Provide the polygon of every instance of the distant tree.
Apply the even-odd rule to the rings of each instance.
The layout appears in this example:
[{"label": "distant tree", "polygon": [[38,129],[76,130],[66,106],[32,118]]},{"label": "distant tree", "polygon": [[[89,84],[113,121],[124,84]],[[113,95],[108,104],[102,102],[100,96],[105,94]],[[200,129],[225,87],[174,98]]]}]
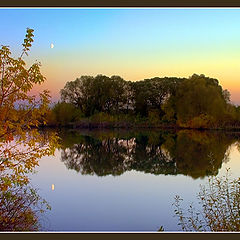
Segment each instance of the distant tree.
[{"label": "distant tree", "polygon": [[163,106],[169,98],[170,96],[174,96],[176,93],[176,88],[177,90],[179,83],[183,80],[179,78],[160,78],[156,77],[151,79],[146,79],[142,81],[138,81],[134,83],[133,90],[134,88],[135,107],[135,111],[137,114],[141,114],[143,116],[147,116],[149,111],[153,109],[158,110],[160,118],[162,118],[165,113],[163,110]]},{"label": "distant tree", "polygon": [[105,113],[118,116],[122,113],[130,113],[136,116],[137,122],[142,122],[150,118],[152,123],[162,122],[176,124],[182,127],[201,128],[212,128],[239,125],[240,121],[239,112],[235,106],[230,103],[230,94],[227,90],[223,90],[217,79],[207,77],[202,74],[200,75],[194,74],[188,78],[165,77],[161,78],[157,77],[134,82],[126,81],[118,76],[109,77],[102,75],[98,75],[95,77],[87,76],[83,76],[71,82],[67,82],[66,86],[61,91],[61,100],[74,105],[87,117],[101,113]]},{"label": "distant tree", "polygon": [[111,79],[111,83],[112,83],[110,88],[111,90],[111,96],[110,100],[112,103],[111,112],[114,113],[119,114],[121,110],[123,110],[125,106],[127,103],[127,96],[125,91],[127,90],[126,87],[127,84],[126,81],[119,76],[112,76]]},{"label": "distant tree", "polygon": [[230,103],[230,96],[231,96],[230,92],[226,89],[225,90],[224,89],[222,93],[224,98],[226,102],[226,103]]},{"label": "distant tree", "polygon": [[126,101],[124,94],[124,90],[125,82],[121,77],[117,76],[108,77],[103,75],[98,75],[95,77],[87,76],[83,76],[71,82],[67,82],[66,86],[61,91],[61,100],[72,104],[78,108],[83,112],[85,116],[90,116],[98,112],[119,113],[120,108],[122,108]]},{"label": "distant tree", "polygon": [[221,117],[225,112],[227,102],[226,102],[223,91],[221,87],[216,79],[206,77],[203,75],[199,76],[195,74],[193,76],[185,80],[180,84],[174,97],[174,102],[176,105],[176,113],[177,119],[180,125],[184,124],[188,125],[190,120],[194,119],[196,117],[200,117],[206,115],[212,117],[214,122]]},{"label": "distant tree", "polygon": [[60,92],[61,96],[61,100],[72,104],[76,107],[80,109],[85,115],[90,115],[91,109],[91,104],[92,98],[91,94],[93,80],[94,78],[90,76],[80,76],[82,77],[78,78],[74,81],[67,82],[63,89]]}]

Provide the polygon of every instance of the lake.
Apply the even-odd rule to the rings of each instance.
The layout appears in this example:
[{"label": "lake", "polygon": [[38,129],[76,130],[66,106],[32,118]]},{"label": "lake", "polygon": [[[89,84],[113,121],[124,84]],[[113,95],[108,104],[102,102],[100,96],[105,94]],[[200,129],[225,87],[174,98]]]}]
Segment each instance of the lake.
[{"label": "lake", "polygon": [[223,176],[226,172],[226,168],[230,168],[233,177],[240,177],[240,154],[238,149],[239,133],[214,131],[197,131],[183,130],[176,132],[156,129],[152,130],[80,130],[76,131],[63,129],[59,133],[61,140],[60,148],[55,151],[55,155],[41,158],[35,173],[30,175],[32,186],[38,189],[40,196],[47,200],[52,209],[41,217],[42,231],[157,231],[162,225],[165,231],[182,231],[175,216],[173,204],[175,195],[180,195],[184,200],[185,207],[192,202],[197,205],[197,194],[199,190],[199,185],[207,182],[209,176]]}]

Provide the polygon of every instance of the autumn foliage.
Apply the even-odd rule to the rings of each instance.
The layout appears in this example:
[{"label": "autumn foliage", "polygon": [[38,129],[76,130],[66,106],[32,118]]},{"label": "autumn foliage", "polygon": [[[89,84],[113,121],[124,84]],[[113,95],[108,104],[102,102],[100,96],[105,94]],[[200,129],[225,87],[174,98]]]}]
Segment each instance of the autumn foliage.
[{"label": "autumn foliage", "polygon": [[[40,63],[36,62],[27,68],[24,57],[28,55],[34,37],[32,29],[28,29],[23,44],[22,52],[18,58],[12,58],[9,46],[2,46],[0,50],[0,192],[1,190],[0,199],[1,203],[0,214],[1,212],[0,221],[2,226],[9,226],[4,230],[18,230],[16,222],[25,217],[36,219],[34,211],[30,209],[31,203],[24,213],[24,208],[18,213],[14,210],[17,217],[9,220],[5,210],[10,208],[4,208],[7,201],[11,205],[11,199],[22,206],[31,198],[29,194],[27,199],[23,200],[24,195],[22,191],[24,185],[27,192],[26,187],[29,182],[28,173],[33,171],[38,164],[39,158],[45,155],[53,154],[57,141],[57,137],[55,133],[42,134],[37,126],[46,124],[46,117],[49,111],[50,96],[47,90],[44,91],[37,96],[30,96],[29,93],[33,86],[37,84],[41,84],[45,79],[40,70]],[[29,230],[33,229],[29,221],[30,225],[23,228],[23,230]],[[32,203],[37,203],[35,197]]]}]

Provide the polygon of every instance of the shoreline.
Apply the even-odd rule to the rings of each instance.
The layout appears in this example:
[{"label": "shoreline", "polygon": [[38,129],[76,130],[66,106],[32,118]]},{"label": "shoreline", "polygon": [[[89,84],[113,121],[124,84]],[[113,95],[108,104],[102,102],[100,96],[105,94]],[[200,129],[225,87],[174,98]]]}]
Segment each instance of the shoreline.
[{"label": "shoreline", "polygon": [[168,130],[179,131],[183,130],[198,131],[207,131],[222,132],[220,131],[229,132],[240,133],[240,127],[212,128],[199,128],[183,127],[176,125],[144,125],[139,124],[133,125],[114,125],[107,123],[90,123],[88,124],[77,124],[57,125],[44,125],[40,126],[40,128],[59,129],[81,130]]}]

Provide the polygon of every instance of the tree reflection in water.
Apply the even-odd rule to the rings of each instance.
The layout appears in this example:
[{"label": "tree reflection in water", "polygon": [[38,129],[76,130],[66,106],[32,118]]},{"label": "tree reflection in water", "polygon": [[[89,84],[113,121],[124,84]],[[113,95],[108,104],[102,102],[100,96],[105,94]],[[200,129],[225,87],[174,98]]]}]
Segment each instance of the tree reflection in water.
[{"label": "tree reflection in water", "polygon": [[190,176],[195,179],[211,175],[216,175],[221,166],[223,161],[227,159],[228,153],[227,149],[230,145],[238,140],[238,135],[216,132],[183,130],[178,132],[154,131],[147,131],[134,133],[106,131],[91,131],[83,133],[71,131],[67,132],[65,131],[61,133],[62,139],[62,148],[61,159],[69,169],[74,169],[82,174],[87,174],[100,176],[111,175],[115,176],[123,174],[126,171],[135,170],[155,174],[172,174],[170,175],[182,174]]},{"label": "tree reflection in water", "polygon": [[42,156],[53,154],[57,145],[58,139],[56,133],[53,131],[45,131],[41,132],[35,129],[36,130],[27,131],[22,135],[13,136],[11,140],[6,141],[5,138],[0,140],[0,231],[33,231],[40,230],[41,226],[39,220],[41,214],[50,209],[50,207],[45,200],[40,197],[35,189],[30,186],[29,181],[29,173],[34,172],[36,166],[38,166],[39,160]]}]

